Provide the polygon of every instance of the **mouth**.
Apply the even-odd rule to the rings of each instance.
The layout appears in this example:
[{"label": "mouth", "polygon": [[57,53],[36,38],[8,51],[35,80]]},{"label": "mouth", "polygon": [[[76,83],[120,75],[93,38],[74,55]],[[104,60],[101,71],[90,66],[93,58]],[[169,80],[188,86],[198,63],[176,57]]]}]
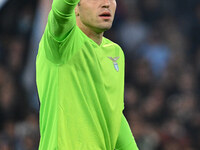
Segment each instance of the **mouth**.
[{"label": "mouth", "polygon": [[103,19],[107,20],[111,18],[111,13],[109,12],[104,12],[100,14],[99,17],[101,17]]}]

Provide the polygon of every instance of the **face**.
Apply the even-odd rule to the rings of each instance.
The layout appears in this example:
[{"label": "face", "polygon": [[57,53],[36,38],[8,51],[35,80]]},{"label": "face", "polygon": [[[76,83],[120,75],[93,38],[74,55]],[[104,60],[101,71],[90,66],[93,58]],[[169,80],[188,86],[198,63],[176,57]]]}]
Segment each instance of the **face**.
[{"label": "face", "polygon": [[96,33],[100,33],[105,31],[111,28],[115,13],[116,7],[116,0],[81,0],[79,4],[76,8],[76,12],[78,21],[79,21],[79,25],[83,27],[83,26],[92,30],[96,32]]}]

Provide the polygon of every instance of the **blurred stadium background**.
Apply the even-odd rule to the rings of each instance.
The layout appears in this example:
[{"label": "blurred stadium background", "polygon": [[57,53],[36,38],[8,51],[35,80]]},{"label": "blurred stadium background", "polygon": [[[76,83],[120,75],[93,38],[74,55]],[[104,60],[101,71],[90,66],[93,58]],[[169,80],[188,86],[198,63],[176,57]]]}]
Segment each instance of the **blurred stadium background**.
[{"label": "blurred stadium background", "polygon": [[[106,32],[105,36],[121,45],[125,53],[126,59],[125,111],[124,112],[128,120],[140,150],[200,150],[200,48],[200,0],[117,0],[118,6],[115,21],[111,30]],[[39,106],[37,92],[35,82],[35,59],[39,41],[43,32],[51,5],[51,0],[0,0],[0,150],[36,150],[38,147],[39,139],[38,114]]]}]

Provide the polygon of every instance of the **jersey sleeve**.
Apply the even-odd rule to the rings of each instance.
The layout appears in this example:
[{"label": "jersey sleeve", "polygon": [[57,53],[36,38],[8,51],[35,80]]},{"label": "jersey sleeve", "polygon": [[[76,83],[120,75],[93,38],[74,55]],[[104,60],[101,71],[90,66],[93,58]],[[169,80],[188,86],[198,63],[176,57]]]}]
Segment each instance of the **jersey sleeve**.
[{"label": "jersey sleeve", "polygon": [[63,49],[59,48],[62,47],[62,44],[65,40],[65,43],[69,43],[71,36],[70,38],[71,33],[75,27],[76,25],[76,18],[74,9],[79,1],[80,0],[53,0],[52,8],[50,12],[48,17],[48,21],[40,44],[45,46],[42,48],[45,50],[46,58],[53,62],[59,62],[59,59],[61,59],[64,52],[67,48],[66,49],[62,48]]},{"label": "jersey sleeve", "polygon": [[55,40],[59,41],[63,41],[66,37],[67,36],[69,31],[74,27],[76,23],[75,19],[75,15],[74,10],[76,6],[79,1],[80,0],[54,0],[52,5],[52,9],[49,15],[48,22],[48,28],[49,32],[55,39]]},{"label": "jersey sleeve", "polygon": [[122,115],[122,118],[120,130],[119,134],[115,148],[117,150],[139,150],[137,146],[134,138],[131,131],[127,121],[124,115]]}]

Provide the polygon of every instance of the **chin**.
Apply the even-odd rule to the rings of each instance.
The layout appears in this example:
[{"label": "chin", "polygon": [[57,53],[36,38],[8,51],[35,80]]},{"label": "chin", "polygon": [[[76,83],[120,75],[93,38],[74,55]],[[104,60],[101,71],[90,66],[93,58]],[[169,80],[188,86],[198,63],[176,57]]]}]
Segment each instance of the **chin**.
[{"label": "chin", "polygon": [[100,33],[104,32],[108,30],[112,27],[112,23],[107,23],[109,22],[105,23],[104,23],[92,26],[95,27],[92,29],[95,29],[95,32]]},{"label": "chin", "polygon": [[109,30],[112,26],[112,24],[110,25],[105,25],[99,28],[102,30],[105,31]]}]

